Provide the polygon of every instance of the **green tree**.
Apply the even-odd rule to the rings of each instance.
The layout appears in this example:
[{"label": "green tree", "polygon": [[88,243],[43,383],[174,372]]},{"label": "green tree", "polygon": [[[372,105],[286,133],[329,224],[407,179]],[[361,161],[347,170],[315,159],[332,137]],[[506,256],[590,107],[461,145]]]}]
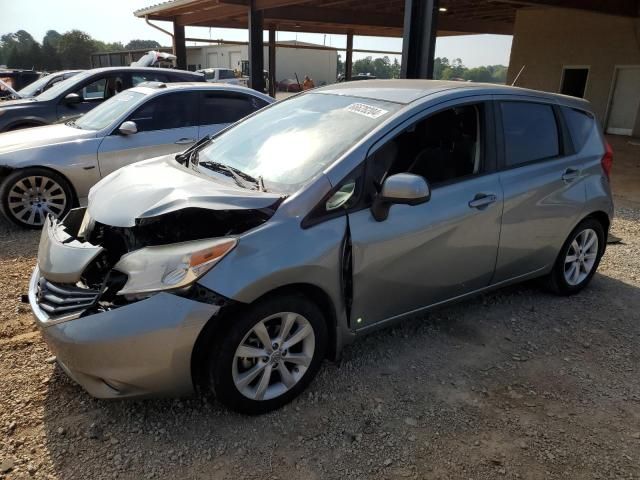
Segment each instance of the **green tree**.
[{"label": "green tree", "polygon": [[85,68],[90,68],[90,56],[96,49],[96,45],[94,39],[86,33],[78,30],[71,30],[61,36],[57,49],[59,54],[62,68],[66,69]]},{"label": "green tree", "polygon": [[51,46],[55,49],[57,48],[60,40],[62,36],[61,34],[54,30],[48,30],[45,35],[43,39],[43,48],[45,44],[49,44]]},{"label": "green tree", "polygon": [[26,53],[26,55],[24,59],[22,68],[34,69],[37,70],[43,68],[42,63],[43,65],[40,43],[34,42]]},{"label": "green tree", "polygon": [[6,63],[9,68],[20,68],[21,60],[19,52],[17,46],[13,45],[8,52],[6,60]]},{"label": "green tree", "polygon": [[127,50],[144,49],[148,49],[150,50],[162,47],[158,42],[154,40],[150,40],[134,39],[127,43],[123,48]]}]

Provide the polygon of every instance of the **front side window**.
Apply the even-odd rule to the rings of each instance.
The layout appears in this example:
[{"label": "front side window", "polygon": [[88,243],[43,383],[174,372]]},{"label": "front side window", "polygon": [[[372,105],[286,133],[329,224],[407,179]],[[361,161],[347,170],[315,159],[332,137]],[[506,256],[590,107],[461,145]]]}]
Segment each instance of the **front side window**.
[{"label": "front side window", "polygon": [[122,76],[114,75],[100,78],[79,89],[75,92],[82,97],[84,101],[100,101],[108,99],[116,95],[124,90],[124,79]]},{"label": "front side window", "polygon": [[339,95],[312,93],[293,98],[273,105],[258,114],[246,119],[213,140],[209,145],[199,152],[199,170],[207,175],[216,176],[214,164],[224,164],[255,178],[261,177],[267,189],[291,194],[332,163],[374,129],[401,108],[401,104]]},{"label": "front side window", "polygon": [[220,92],[202,92],[200,104],[200,125],[222,124],[233,123],[261,108],[267,105],[267,102],[254,96],[236,93]]},{"label": "front side window", "polygon": [[504,133],[505,162],[507,167],[511,167],[535,161],[556,157],[560,154],[558,129],[552,105],[529,102],[508,101],[500,103]]},{"label": "front side window", "polygon": [[138,92],[128,90],[111,98],[77,119],[74,125],[78,128],[89,130],[100,130],[109,126],[119,118],[130,110],[146,96]]},{"label": "front side window", "polygon": [[379,191],[385,178],[396,173],[410,173],[422,176],[432,185],[440,184],[479,173],[481,168],[482,140],[481,130],[484,107],[481,103],[450,108],[432,115],[416,123],[391,140],[387,142],[369,157],[370,177],[373,181],[375,189]]},{"label": "front side window", "polygon": [[139,132],[172,129],[192,126],[196,125],[197,109],[197,92],[172,92],[156,96],[137,109],[128,119],[136,123]]},{"label": "front side window", "polygon": [[222,79],[231,79],[235,78],[235,75],[233,71],[231,70],[220,70],[219,73],[219,78]]},{"label": "front side window", "polygon": [[104,99],[105,95],[105,90],[107,79],[105,78],[101,78],[87,85],[77,92],[85,101],[90,100],[100,100]]}]

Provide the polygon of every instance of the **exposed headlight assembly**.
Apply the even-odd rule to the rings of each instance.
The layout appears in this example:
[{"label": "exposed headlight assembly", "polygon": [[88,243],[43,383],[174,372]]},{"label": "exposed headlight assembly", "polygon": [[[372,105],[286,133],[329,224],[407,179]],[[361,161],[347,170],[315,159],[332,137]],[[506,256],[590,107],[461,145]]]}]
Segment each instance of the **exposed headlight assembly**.
[{"label": "exposed headlight assembly", "polygon": [[223,238],[191,241],[176,244],[146,247],[129,253],[123,256],[115,266],[115,269],[128,275],[128,279],[125,285],[118,293],[124,295],[141,294],[178,289],[189,285],[203,275],[209,270],[237,245],[237,239],[230,237]]}]

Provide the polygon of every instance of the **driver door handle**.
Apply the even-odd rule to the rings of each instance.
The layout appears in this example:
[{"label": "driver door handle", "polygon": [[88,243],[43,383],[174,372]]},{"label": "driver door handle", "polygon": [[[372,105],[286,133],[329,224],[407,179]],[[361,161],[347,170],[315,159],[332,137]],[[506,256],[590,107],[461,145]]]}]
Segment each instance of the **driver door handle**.
[{"label": "driver door handle", "polygon": [[180,145],[185,145],[195,143],[196,140],[192,138],[182,138],[174,142],[175,144]]},{"label": "driver door handle", "polygon": [[468,205],[471,208],[481,209],[497,201],[497,196],[494,194],[480,194],[480,193],[475,196],[473,200],[469,201]]}]

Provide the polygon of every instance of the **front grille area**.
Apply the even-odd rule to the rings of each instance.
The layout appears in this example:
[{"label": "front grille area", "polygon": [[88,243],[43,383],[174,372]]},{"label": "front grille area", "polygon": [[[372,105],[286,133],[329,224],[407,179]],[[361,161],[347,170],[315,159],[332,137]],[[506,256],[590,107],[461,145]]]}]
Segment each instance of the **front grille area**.
[{"label": "front grille area", "polygon": [[66,315],[74,313],[78,313],[93,305],[96,301],[100,292],[92,289],[79,287],[75,285],[55,283],[48,281],[43,277],[38,281],[37,298],[37,302],[40,308],[52,316]]}]

